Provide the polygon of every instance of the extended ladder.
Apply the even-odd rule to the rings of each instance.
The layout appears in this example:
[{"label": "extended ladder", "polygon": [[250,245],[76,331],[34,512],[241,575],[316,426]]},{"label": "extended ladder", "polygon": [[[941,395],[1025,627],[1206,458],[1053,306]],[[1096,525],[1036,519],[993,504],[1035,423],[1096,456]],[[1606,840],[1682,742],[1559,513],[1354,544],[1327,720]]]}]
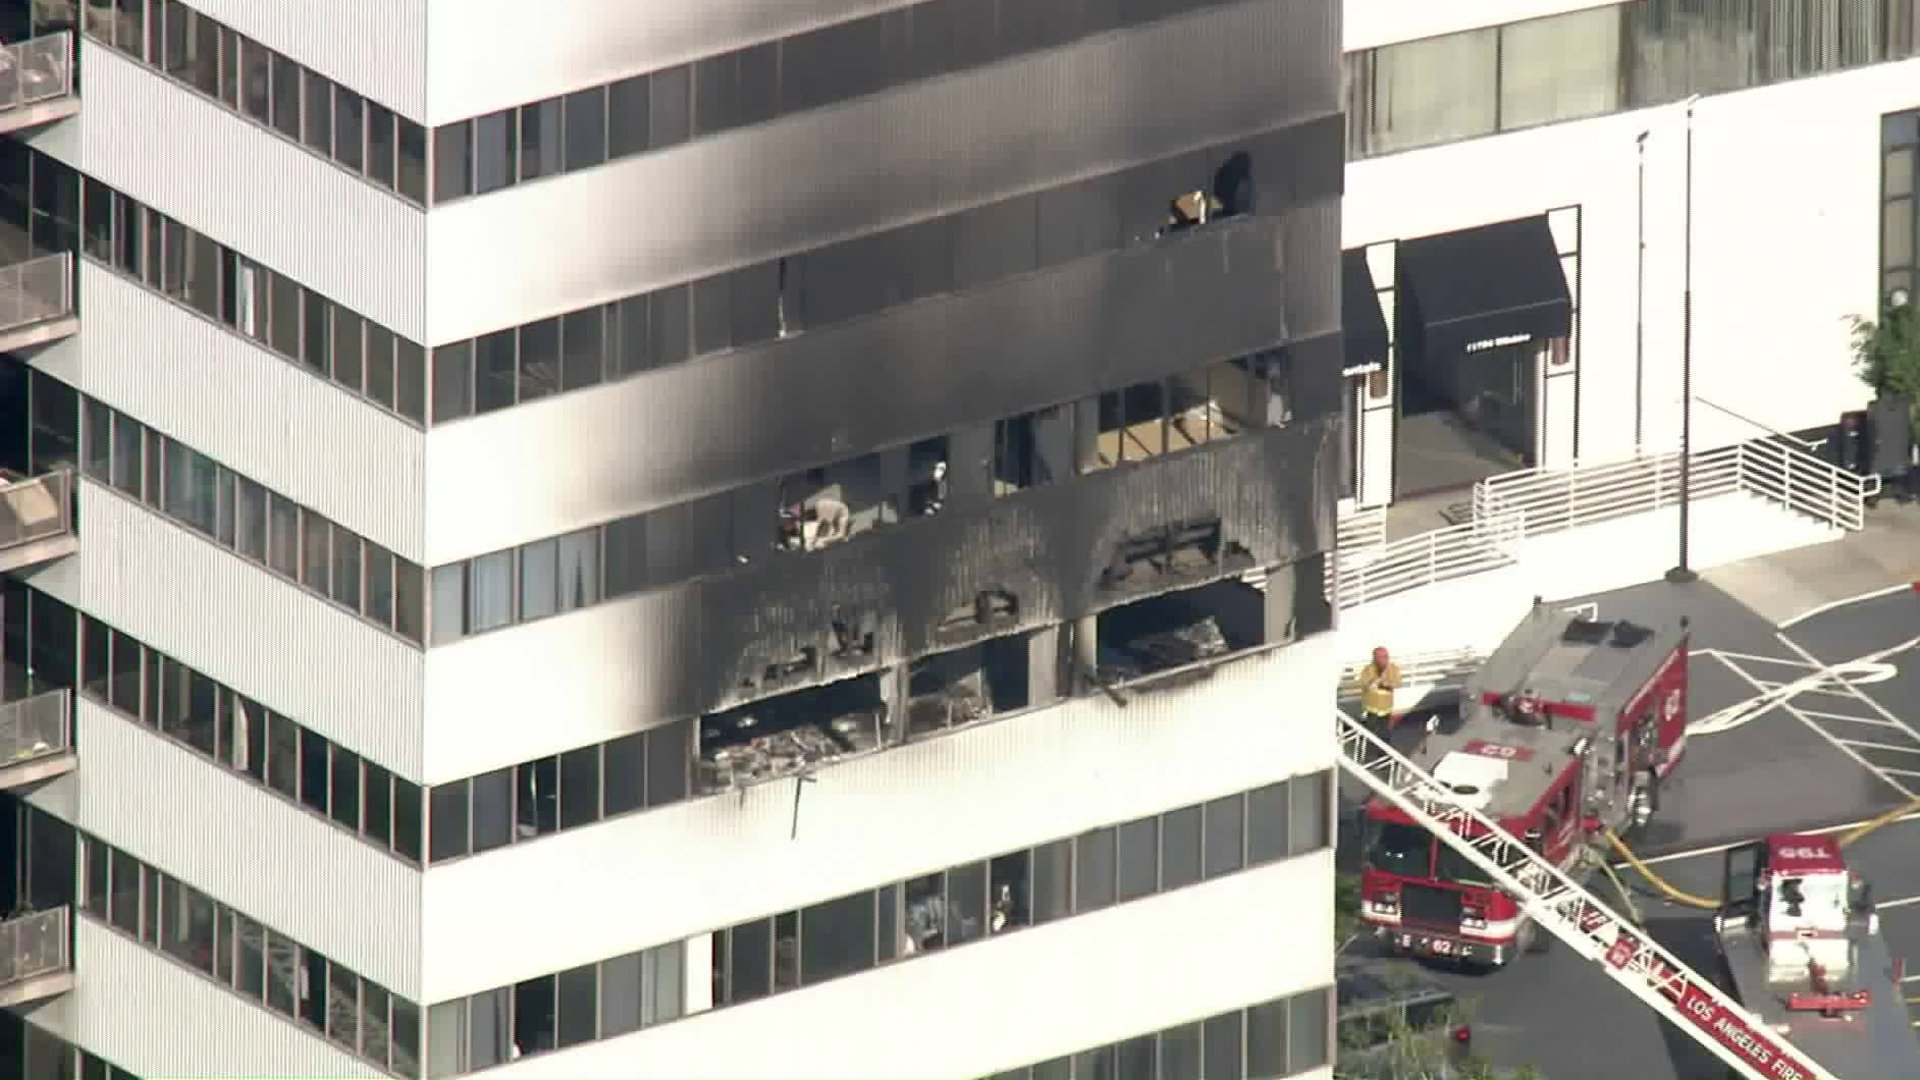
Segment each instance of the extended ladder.
[{"label": "extended ladder", "polygon": [[[1623,919],[1557,867],[1479,813],[1453,800],[1445,787],[1351,717],[1336,712],[1342,769],[1422,824],[1520,903],[1528,916],[1587,960],[1598,962],[1622,986],[1750,1080],[1836,1080],[1831,1074],[1787,1043],[1713,983],[1689,969],[1637,927]],[[1455,830],[1464,826],[1471,838]]]}]

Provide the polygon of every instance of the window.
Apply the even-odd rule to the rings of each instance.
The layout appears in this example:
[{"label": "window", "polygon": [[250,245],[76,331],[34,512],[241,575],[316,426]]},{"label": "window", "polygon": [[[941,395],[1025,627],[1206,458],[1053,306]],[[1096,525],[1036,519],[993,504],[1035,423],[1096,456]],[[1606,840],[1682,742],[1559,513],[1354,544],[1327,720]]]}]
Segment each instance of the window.
[{"label": "window", "polygon": [[364,764],[364,797],[362,831],[366,837],[385,847],[391,843],[393,815],[392,775],[385,769],[367,760]]},{"label": "window", "polygon": [[320,154],[331,156],[334,130],[333,116],[332,83],[316,72],[304,71],[304,88],[305,117],[304,132],[306,144]]},{"label": "window", "polygon": [[564,316],[562,330],[561,389],[570,390],[599,383],[603,377],[605,341],[602,308],[594,308]]},{"label": "window", "polygon": [[1608,113],[1619,109],[1621,89],[1619,54],[1622,18],[1619,8],[1612,5],[1511,24],[1500,28],[1499,77],[1499,112],[1501,129],[1505,130]]},{"label": "window", "polygon": [[473,387],[473,342],[460,342],[435,349],[433,357],[433,418],[436,423],[443,423],[470,415],[474,412]]},{"label": "window", "polygon": [[471,167],[471,150],[472,128],[470,122],[464,121],[437,128],[434,133],[434,201],[446,202],[471,194],[473,190]]},{"label": "window", "polygon": [[1081,835],[1075,842],[1075,900],[1073,911],[1078,914],[1100,909],[1116,902],[1116,866],[1115,831],[1110,828],[1094,830]]},{"label": "window", "polygon": [[469,781],[463,780],[430,788],[430,859],[435,862],[450,860],[469,853]]},{"label": "window", "polygon": [[600,967],[599,1029],[601,1038],[612,1038],[640,1029],[642,1022],[642,970],[643,954],[635,953],[601,962]]},{"label": "window", "polygon": [[646,800],[650,808],[685,800],[689,796],[694,722],[689,718],[647,732],[646,771]]},{"label": "window", "polygon": [[271,72],[272,125],[288,138],[299,140],[301,136],[301,87],[303,72],[297,63],[270,51]]},{"label": "window", "polygon": [[335,86],[334,91],[334,128],[333,151],[336,160],[344,166],[357,172],[363,168],[365,157],[364,99],[343,87]]},{"label": "window", "polygon": [[393,188],[396,176],[396,160],[395,117],[387,108],[373,101],[365,100],[365,170],[369,179],[385,187]]},{"label": "window", "polygon": [[1332,846],[1330,801],[1332,781],[1329,773],[1321,772],[1294,779],[1288,786],[1290,802],[1289,814],[1290,830],[1289,856],[1324,849]]},{"label": "window", "polygon": [[277,714],[270,714],[268,719],[267,774],[269,785],[287,798],[297,800],[300,794],[300,728],[289,719]]},{"label": "window", "polygon": [[567,829],[597,822],[601,816],[601,771],[600,748],[598,744],[569,751],[561,755],[559,763],[559,829]]},{"label": "window", "polygon": [[556,989],[554,976],[542,976],[521,983],[514,987],[513,1002],[513,1041],[520,1054],[527,1055],[554,1049],[556,1042]]},{"label": "window", "polygon": [[398,142],[397,181],[396,189],[403,197],[420,204],[426,203],[427,152],[428,138],[424,127],[403,118],[396,117]]},{"label": "window", "polygon": [[1244,803],[1241,796],[1233,795],[1207,803],[1204,809],[1204,861],[1205,877],[1211,878],[1238,870],[1244,865]]},{"label": "window", "polygon": [[519,178],[521,182],[562,172],[565,155],[565,131],[562,121],[563,99],[554,98],[519,107]]},{"label": "window", "polygon": [[1357,155],[1393,151],[1491,133],[1496,127],[1498,103],[1497,71],[1498,28],[1490,28],[1386,46],[1351,56],[1347,106],[1350,151]]},{"label": "window", "polygon": [[337,823],[350,830],[358,831],[360,827],[361,779],[360,758],[343,747],[333,746],[332,751],[330,814]]},{"label": "window", "polygon": [[1117,899],[1123,902],[1152,894],[1159,890],[1159,818],[1149,817],[1122,825],[1117,831],[1118,889]]},{"label": "window", "polygon": [[724,985],[727,1003],[740,1003],[764,997],[771,993],[772,971],[772,920],[757,920],[733,927],[727,934],[724,956],[726,967]]},{"label": "window", "polygon": [[466,593],[466,564],[459,563],[435,568],[432,573],[432,620],[433,644],[438,645],[456,641],[467,635]]},{"label": "window", "polygon": [[516,332],[510,329],[483,336],[474,343],[473,410],[482,414],[510,407],[515,403],[516,349]]},{"label": "window", "polygon": [[559,538],[558,563],[558,610],[567,611],[597,604],[600,599],[600,534],[598,529],[588,529]]},{"label": "window", "polygon": [[560,323],[558,319],[547,319],[519,328],[518,385],[518,400],[522,403],[551,395],[560,390]]},{"label": "window", "polygon": [[1073,840],[1062,840],[1038,847],[1033,851],[1032,906],[1032,920],[1035,925],[1070,915],[1073,908]]},{"label": "window", "polygon": [[874,948],[876,929],[874,893],[869,890],[804,909],[800,914],[800,972],[802,985],[809,985],[872,967],[876,961]]},{"label": "window", "polygon": [[1288,811],[1291,785],[1283,782],[1257,789],[1247,794],[1247,860],[1250,865],[1258,865],[1284,858],[1289,854],[1288,825]]},{"label": "window", "polygon": [[641,152],[648,148],[650,140],[650,82],[647,76],[640,75],[615,83],[607,88],[607,157],[618,158]]},{"label": "window", "polygon": [[110,906],[110,920],[116,928],[129,934],[138,934],[141,926],[142,900],[142,881],[141,864],[130,855],[117,849],[111,849]]},{"label": "window", "polygon": [[474,194],[484,194],[508,186],[514,182],[517,135],[514,110],[504,110],[473,120]]},{"label": "window", "polygon": [[272,118],[270,110],[270,89],[272,82],[270,77],[271,51],[251,39],[239,38],[236,43],[240,49],[239,70],[239,97],[242,111],[251,118],[262,123],[270,123]]},{"label": "window", "polygon": [[570,171],[586,168],[603,162],[607,155],[607,90],[601,86],[569,94],[565,100],[565,142],[564,167]]},{"label": "window", "polygon": [[557,1013],[554,1042],[555,1048],[565,1048],[594,1040],[598,1035],[598,970],[594,964],[560,973],[556,979]]},{"label": "window", "polygon": [[357,394],[362,393],[364,377],[363,320],[359,315],[337,305],[333,310],[332,347],[332,377],[335,382]]},{"label": "window", "polygon": [[602,752],[603,774],[603,811],[605,816],[610,817],[640,808],[644,799],[645,735],[633,734],[605,743]]},{"label": "window", "polygon": [[1202,1024],[1203,1067],[1200,1080],[1239,1080],[1246,1075],[1244,1068],[1242,1035],[1243,1016],[1239,1011],[1209,1018]]},{"label": "window", "polygon": [[508,550],[478,557],[471,561],[469,624],[472,633],[478,633],[508,625],[513,622],[514,553]]}]

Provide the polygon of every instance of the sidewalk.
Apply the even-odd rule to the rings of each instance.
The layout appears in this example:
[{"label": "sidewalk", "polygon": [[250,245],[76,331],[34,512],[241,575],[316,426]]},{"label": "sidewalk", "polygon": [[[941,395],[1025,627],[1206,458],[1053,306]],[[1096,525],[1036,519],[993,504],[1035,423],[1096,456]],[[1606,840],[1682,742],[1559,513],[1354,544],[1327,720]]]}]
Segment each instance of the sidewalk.
[{"label": "sidewalk", "polygon": [[1867,514],[1864,528],[1833,543],[1776,552],[1716,567],[1701,576],[1775,625],[1814,609],[1903,584],[1920,583],[1920,504],[1899,504],[1886,499]]}]

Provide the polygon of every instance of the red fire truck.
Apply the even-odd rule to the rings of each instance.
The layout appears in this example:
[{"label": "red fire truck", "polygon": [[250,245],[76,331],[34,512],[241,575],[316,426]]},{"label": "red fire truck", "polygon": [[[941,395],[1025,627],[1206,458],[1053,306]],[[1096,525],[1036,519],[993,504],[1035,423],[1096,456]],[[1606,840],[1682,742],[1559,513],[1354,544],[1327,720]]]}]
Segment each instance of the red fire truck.
[{"label": "red fire truck", "polygon": [[[1628,834],[1644,827],[1658,809],[1660,786],[1681,758],[1686,743],[1688,630],[1685,618],[1667,629],[1600,620],[1537,602],[1529,615],[1464,683],[1458,708],[1428,723],[1420,745],[1405,755],[1439,785],[1441,797],[1491,820],[1577,879],[1588,869],[1594,841],[1604,829]],[[1377,798],[1367,804],[1361,918],[1373,933],[1401,952],[1500,967],[1534,944],[1539,931],[1516,900],[1393,803]],[[1470,840],[1481,827],[1462,817],[1454,827]]]}]

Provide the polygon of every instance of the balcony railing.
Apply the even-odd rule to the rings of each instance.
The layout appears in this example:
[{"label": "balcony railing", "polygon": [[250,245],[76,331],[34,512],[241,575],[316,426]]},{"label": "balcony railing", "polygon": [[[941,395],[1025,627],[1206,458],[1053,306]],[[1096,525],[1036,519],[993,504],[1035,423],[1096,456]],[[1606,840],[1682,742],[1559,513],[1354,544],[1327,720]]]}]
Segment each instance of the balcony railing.
[{"label": "balcony railing", "polygon": [[78,547],[73,528],[73,472],[68,469],[59,469],[37,477],[25,478],[0,472],[0,570],[10,572],[69,554]]},{"label": "balcony railing", "polygon": [[63,906],[16,916],[0,923],[0,1007],[11,1007],[43,999],[66,991],[72,986],[70,918],[70,909]]},{"label": "balcony railing", "polygon": [[0,268],[0,350],[9,351],[40,343],[71,331],[70,321],[75,314],[71,255],[63,252],[31,258]]},{"label": "balcony railing", "polygon": [[72,753],[72,695],[68,689],[55,689],[22,699],[0,704],[0,790],[9,790],[71,771],[74,765]]},{"label": "balcony railing", "polygon": [[74,88],[74,35],[69,32],[58,32],[37,37],[0,48],[0,130],[12,130],[56,119],[69,113],[71,109],[51,109],[44,107],[54,103],[66,103],[72,100]]}]

